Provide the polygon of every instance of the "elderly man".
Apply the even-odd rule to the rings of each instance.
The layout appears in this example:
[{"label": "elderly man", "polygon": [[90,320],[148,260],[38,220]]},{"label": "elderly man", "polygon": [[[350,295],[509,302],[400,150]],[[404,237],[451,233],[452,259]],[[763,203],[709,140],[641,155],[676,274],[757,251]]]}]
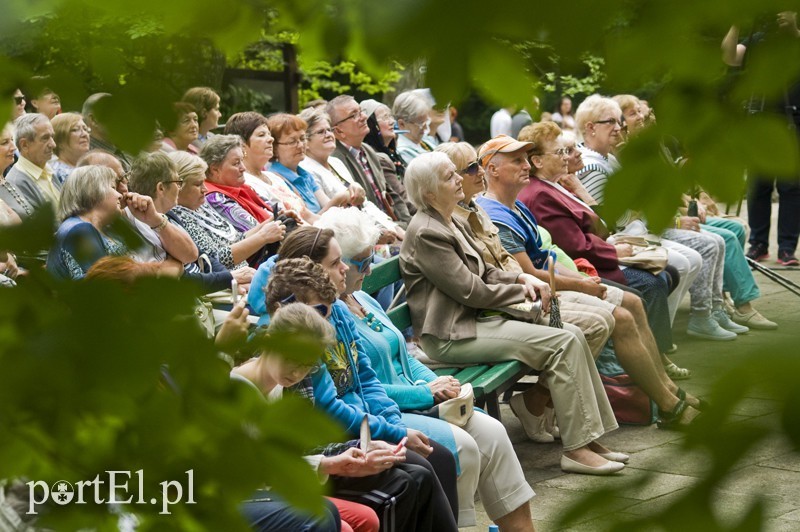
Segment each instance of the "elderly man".
[{"label": "elderly man", "polygon": [[[19,159],[8,173],[7,179],[30,205],[36,210],[48,205],[54,208],[58,205],[59,193],[52,181],[52,174],[45,164],[52,158],[55,145],[54,132],[49,120],[46,116],[38,113],[32,113],[21,116],[16,122],[15,141],[20,153]],[[17,212],[23,218],[30,215],[26,212]]]},{"label": "elderly man", "polygon": [[337,145],[332,156],[342,160],[351,174],[364,189],[368,199],[396,220],[404,227],[411,218],[401,197],[387,185],[378,156],[372,147],[363,142],[369,131],[367,118],[354,98],[348,95],[339,95],[326,105],[326,111],[330,118]]},{"label": "elderly man", "polygon": [[97,108],[107,106],[111,97],[110,93],[96,93],[89,96],[84,102],[81,113],[87,126],[91,129],[90,146],[92,150],[98,149],[113,154],[121,163],[125,172],[129,172],[132,164],[132,157],[124,152],[113,143],[109,138],[107,130],[103,124],[97,117]]}]

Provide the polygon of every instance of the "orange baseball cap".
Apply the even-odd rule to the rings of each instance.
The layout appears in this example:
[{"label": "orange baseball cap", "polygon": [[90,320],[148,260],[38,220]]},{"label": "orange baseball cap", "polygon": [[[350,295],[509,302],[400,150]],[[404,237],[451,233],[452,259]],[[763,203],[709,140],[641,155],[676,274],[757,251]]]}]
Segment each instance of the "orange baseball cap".
[{"label": "orange baseball cap", "polygon": [[522,150],[529,150],[533,149],[533,143],[519,141],[507,135],[498,135],[485,143],[479,148],[478,155],[478,159],[481,165],[485,166],[496,153],[511,153]]}]

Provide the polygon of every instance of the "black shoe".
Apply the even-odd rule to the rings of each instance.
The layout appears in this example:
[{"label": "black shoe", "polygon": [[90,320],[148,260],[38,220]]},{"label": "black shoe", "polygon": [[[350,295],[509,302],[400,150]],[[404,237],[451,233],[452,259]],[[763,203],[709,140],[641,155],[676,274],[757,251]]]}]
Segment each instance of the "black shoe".
[{"label": "black shoe", "polygon": [[791,251],[785,250],[779,250],[777,262],[784,266],[796,266],[800,265],[800,262]]},{"label": "black shoe", "polygon": [[747,257],[754,261],[759,262],[769,258],[768,245],[761,243],[752,244],[750,248],[746,254]]}]

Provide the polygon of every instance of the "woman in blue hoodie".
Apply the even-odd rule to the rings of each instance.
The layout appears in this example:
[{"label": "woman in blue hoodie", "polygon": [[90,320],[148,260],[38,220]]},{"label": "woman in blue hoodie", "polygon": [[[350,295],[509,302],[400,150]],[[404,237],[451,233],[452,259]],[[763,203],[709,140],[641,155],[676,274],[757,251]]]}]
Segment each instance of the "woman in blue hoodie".
[{"label": "woman in blue hoodie", "polygon": [[[329,320],[336,330],[337,344],[326,352],[324,368],[312,377],[315,403],[344,425],[350,435],[358,438],[362,419],[367,418],[372,438],[398,444],[405,439],[408,450],[406,463],[414,466],[423,466],[434,472],[435,489],[430,500],[418,502],[429,507],[429,511],[421,511],[419,515],[428,517],[430,521],[420,522],[415,529],[456,530],[457,502],[455,486],[456,471],[453,456],[446,448],[428,439],[422,432],[406,427],[401,418],[399,408],[386,394],[370,365],[348,309],[335,298],[342,285],[347,267],[341,261],[340,252],[331,231],[309,227],[297,229],[284,243],[305,243],[304,237],[312,236],[309,252],[287,258],[282,247],[280,257],[270,273],[266,291],[266,306],[270,313],[285,304],[296,301],[304,303],[330,314]],[[315,256],[316,247],[322,247],[324,252],[319,265],[308,259],[308,255]],[[325,272],[333,273],[328,282]]]}]

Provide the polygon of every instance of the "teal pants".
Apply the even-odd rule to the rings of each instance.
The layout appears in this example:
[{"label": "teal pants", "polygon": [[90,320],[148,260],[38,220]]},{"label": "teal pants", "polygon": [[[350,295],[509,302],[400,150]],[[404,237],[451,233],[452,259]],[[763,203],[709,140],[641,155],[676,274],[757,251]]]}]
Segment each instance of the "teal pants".
[{"label": "teal pants", "polygon": [[728,219],[708,217],[702,227],[707,230],[723,237],[725,241],[725,259],[723,275],[723,289],[731,294],[734,303],[737,307],[760,297],[760,292],[744,254],[744,249],[746,232],[744,227],[741,223]]}]

